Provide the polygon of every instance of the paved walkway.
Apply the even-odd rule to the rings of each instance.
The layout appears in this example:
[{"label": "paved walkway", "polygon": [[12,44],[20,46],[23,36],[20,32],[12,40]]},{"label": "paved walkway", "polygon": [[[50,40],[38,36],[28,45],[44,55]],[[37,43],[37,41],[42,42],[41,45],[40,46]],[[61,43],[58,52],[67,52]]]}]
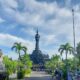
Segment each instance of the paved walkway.
[{"label": "paved walkway", "polygon": [[28,79],[26,78],[25,80],[51,80],[51,76],[45,73],[46,72],[39,71],[41,72],[34,71],[33,73],[32,71],[31,77]]}]

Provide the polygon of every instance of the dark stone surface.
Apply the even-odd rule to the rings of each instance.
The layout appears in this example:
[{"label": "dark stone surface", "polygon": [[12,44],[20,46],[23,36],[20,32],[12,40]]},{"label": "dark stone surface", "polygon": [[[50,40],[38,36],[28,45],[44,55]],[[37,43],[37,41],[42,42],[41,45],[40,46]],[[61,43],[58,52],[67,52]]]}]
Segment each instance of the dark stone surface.
[{"label": "dark stone surface", "polygon": [[42,52],[39,50],[34,50],[31,56],[31,58],[34,64],[44,64],[44,60]]}]

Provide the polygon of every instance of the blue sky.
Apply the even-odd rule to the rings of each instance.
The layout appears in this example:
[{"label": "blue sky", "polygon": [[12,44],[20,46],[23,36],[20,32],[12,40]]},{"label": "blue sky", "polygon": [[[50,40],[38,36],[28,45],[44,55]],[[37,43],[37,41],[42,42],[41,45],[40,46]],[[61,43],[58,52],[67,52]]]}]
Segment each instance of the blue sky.
[{"label": "blue sky", "polygon": [[22,42],[23,45],[27,46],[28,50],[28,53],[30,53],[30,55],[35,48],[35,40],[34,38],[37,27],[39,29],[39,33],[41,37],[40,38],[40,49],[41,49],[43,53],[48,54],[51,56],[58,53],[58,49],[61,44],[65,44],[67,42],[71,43],[72,47],[73,45],[73,35],[72,30],[73,32],[72,25],[72,14],[71,9],[74,8],[75,12],[75,18],[76,36],[76,45],[80,40],[80,25],[79,27],[80,23],[80,0],[0,0],[0,47],[2,50],[4,54],[5,55],[9,55],[7,56],[14,58],[12,59],[16,59],[19,56],[13,51],[11,51],[11,48],[14,42]]}]

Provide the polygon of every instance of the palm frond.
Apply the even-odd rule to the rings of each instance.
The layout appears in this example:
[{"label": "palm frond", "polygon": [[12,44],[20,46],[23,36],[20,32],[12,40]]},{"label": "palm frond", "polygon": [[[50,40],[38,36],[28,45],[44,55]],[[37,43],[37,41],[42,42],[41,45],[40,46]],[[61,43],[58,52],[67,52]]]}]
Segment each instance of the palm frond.
[{"label": "palm frond", "polygon": [[16,48],[15,44],[11,49],[12,50]]},{"label": "palm frond", "polygon": [[23,46],[22,49],[26,55],[27,49],[27,47]]}]

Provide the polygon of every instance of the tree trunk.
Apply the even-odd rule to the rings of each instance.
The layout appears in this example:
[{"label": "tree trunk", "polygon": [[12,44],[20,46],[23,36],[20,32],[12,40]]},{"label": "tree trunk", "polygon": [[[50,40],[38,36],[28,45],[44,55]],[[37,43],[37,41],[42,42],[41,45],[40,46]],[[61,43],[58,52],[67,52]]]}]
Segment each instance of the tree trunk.
[{"label": "tree trunk", "polygon": [[[18,51],[19,57],[19,63],[21,60],[20,51]],[[20,64],[18,67],[19,67],[19,72],[21,69]]]},{"label": "tree trunk", "polygon": [[67,50],[66,52],[66,80],[68,80],[68,68],[67,57]]},{"label": "tree trunk", "polygon": [[20,51],[18,51],[19,56],[19,60],[21,60]]},{"label": "tree trunk", "polygon": [[79,66],[80,64],[80,56],[79,58]]}]

